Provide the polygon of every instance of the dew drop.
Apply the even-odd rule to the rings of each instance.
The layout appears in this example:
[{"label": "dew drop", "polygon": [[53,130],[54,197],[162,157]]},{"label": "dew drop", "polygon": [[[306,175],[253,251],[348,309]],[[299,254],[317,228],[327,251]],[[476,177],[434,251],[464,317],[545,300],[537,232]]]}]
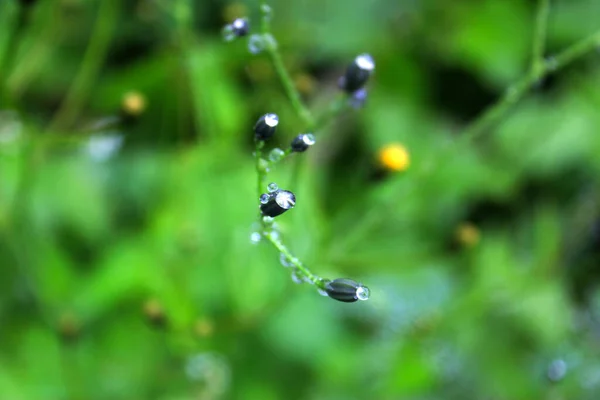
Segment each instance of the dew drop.
[{"label": "dew drop", "polygon": [[280,256],[280,262],[284,267],[288,268],[293,266],[293,265],[284,253],[281,253]]},{"label": "dew drop", "polygon": [[234,40],[237,36],[236,36],[234,27],[230,24],[226,24],[223,28],[221,33],[223,38],[226,42],[230,42]]},{"label": "dew drop", "polygon": [[[267,194],[262,194],[259,199],[261,204],[265,204],[268,203],[270,196]],[[265,218],[267,218],[266,216]]]},{"label": "dew drop", "polygon": [[262,237],[260,233],[258,232],[252,232],[250,236],[250,240],[251,244],[258,244],[261,240]]},{"label": "dew drop", "polygon": [[277,49],[278,45],[278,44],[275,38],[270,34],[266,34],[264,35],[263,36],[263,44],[264,48],[270,49],[273,50]]},{"label": "dew drop", "polygon": [[567,372],[567,365],[565,361],[561,359],[557,359],[552,361],[548,367],[547,372],[547,376],[549,380],[553,382],[557,382],[563,379]]},{"label": "dew drop", "polygon": [[271,193],[276,192],[279,188],[277,184],[275,183],[269,183],[267,189],[268,187],[268,192]]},{"label": "dew drop", "polygon": [[248,42],[248,49],[250,53],[254,54],[258,54],[262,52],[265,48],[266,44],[264,38],[259,34],[254,34],[249,37]]},{"label": "dew drop", "polygon": [[[269,225],[273,224],[274,218],[272,217],[266,216],[264,217],[263,218],[263,223]],[[262,199],[261,202],[262,204]],[[265,204],[264,202],[263,204]]]},{"label": "dew drop", "polygon": [[305,282],[304,281],[303,274],[299,271],[296,269],[294,269],[291,274],[292,281],[297,284],[301,284]]},{"label": "dew drop", "polygon": [[370,290],[365,286],[359,286],[356,291],[356,296],[358,299],[359,300],[364,301],[369,299],[370,294]]},{"label": "dew drop", "polygon": [[546,64],[549,71],[555,71],[558,67],[558,62],[556,58],[554,57],[549,57],[547,58],[546,59]]},{"label": "dew drop", "polygon": [[269,5],[265,4],[262,4],[261,7],[261,12],[262,12],[264,17],[268,20],[271,20],[273,13],[272,9]]},{"label": "dew drop", "polygon": [[282,149],[278,148],[274,148],[269,154],[269,160],[272,162],[277,162],[281,160],[285,154],[285,153]]}]

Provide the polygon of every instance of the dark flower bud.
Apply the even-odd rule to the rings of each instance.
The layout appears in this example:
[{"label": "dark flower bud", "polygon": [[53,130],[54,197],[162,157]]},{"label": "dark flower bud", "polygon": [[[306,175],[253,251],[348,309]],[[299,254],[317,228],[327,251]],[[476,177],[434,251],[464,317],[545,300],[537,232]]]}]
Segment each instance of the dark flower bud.
[{"label": "dark flower bud", "polygon": [[344,278],[340,278],[329,282],[327,282],[323,288],[329,297],[342,302],[354,302],[358,300],[368,300],[370,292],[368,288],[353,280]]},{"label": "dark flower bud", "polygon": [[285,190],[278,190],[267,194],[263,194],[260,199],[260,206],[261,212],[264,216],[275,217],[282,214],[295,206],[296,200],[295,196],[292,192]]},{"label": "dark flower bud", "polygon": [[254,127],[255,136],[259,140],[266,140],[273,136],[276,130],[279,120],[278,115],[271,113],[263,115],[259,118]]},{"label": "dark flower bud", "polygon": [[239,37],[243,37],[247,35],[249,31],[249,23],[247,18],[236,18],[231,24],[232,31],[235,36]]},{"label": "dark flower bud", "polygon": [[301,134],[297,136],[293,139],[291,143],[291,147],[292,151],[297,152],[303,152],[305,151],[316,142],[314,135],[310,133],[306,134]]},{"label": "dark flower bud", "polygon": [[361,54],[355,58],[353,62],[348,66],[344,76],[340,78],[339,87],[348,93],[353,93],[364,86],[375,69],[375,63],[372,57],[368,54]]}]

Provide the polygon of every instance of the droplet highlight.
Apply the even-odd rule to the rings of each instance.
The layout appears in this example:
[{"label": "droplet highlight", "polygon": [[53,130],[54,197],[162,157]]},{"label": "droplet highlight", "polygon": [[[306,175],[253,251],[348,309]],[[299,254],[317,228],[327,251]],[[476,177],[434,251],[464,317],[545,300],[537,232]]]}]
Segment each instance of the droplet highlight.
[{"label": "droplet highlight", "polygon": [[271,193],[276,192],[279,188],[277,184],[275,183],[269,183],[267,188],[269,193]]},{"label": "droplet highlight", "polygon": [[284,157],[285,153],[282,149],[278,148],[274,148],[269,154],[269,160],[272,162],[277,162],[281,160]]}]

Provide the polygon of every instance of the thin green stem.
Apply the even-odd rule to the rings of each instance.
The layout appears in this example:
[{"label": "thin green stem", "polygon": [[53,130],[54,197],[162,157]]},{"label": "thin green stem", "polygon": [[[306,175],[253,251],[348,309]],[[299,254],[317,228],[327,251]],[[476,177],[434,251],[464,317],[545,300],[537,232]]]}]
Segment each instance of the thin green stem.
[{"label": "thin green stem", "polygon": [[261,28],[263,39],[266,44],[265,48],[287,96],[288,97],[295,112],[309,130],[314,128],[315,124],[315,120],[310,111],[304,104],[298,91],[295,86],[293,81],[285,67],[281,54],[279,53],[277,44],[271,33],[270,23],[271,15],[271,8],[263,2],[261,5],[262,19]]},{"label": "thin green stem", "polygon": [[319,288],[323,288],[324,284],[323,280],[319,277],[313,274],[298,258],[294,257],[287,247],[276,237],[270,232],[265,232],[264,237],[272,243],[274,247],[278,249],[284,256],[288,261],[291,264],[295,267],[312,282]]},{"label": "thin green stem", "polygon": [[0,106],[7,106],[10,102],[10,96],[7,86],[8,86],[6,77],[7,77],[12,63],[16,57],[15,56],[21,34],[25,28],[28,17],[29,10],[26,6],[19,5],[15,15],[15,20],[13,26],[11,26],[6,43],[0,56]]},{"label": "thin green stem", "polygon": [[535,72],[540,68],[544,61],[545,46],[546,44],[547,29],[550,5],[550,0],[538,0],[538,5],[536,14],[532,53],[531,66],[531,71]]},{"label": "thin green stem", "polygon": [[539,68],[528,73],[508,89],[500,99],[464,130],[461,136],[461,141],[472,141],[492,127],[515,105],[524,98],[537,83],[548,76],[557,72],[577,60],[588,54],[600,45],[600,30],[593,34],[577,42],[561,52],[554,56],[542,61]]},{"label": "thin green stem", "polygon": [[48,130],[52,131],[69,127],[75,120],[84,104],[86,95],[90,95],[90,90],[93,83],[99,72],[104,59],[107,53],[112,35],[115,32],[114,27],[119,2],[115,0],[102,0],[91,39],[85,54],[80,70],[54,119],[49,126]]},{"label": "thin green stem", "polygon": [[[264,146],[264,141],[256,139],[255,142],[255,163],[257,178],[257,200],[262,195],[265,188],[265,182],[267,173],[267,169],[263,163],[262,154],[262,150]],[[260,211],[259,212],[259,220],[262,222]]]},{"label": "thin green stem", "polygon": [[347,109],[349,105],[348,96],[345,94],[339,94],[330,104],[328,108],[320,115],[316,119],[315,128],[321,128],[325,126],[333,120],[337,116]]}]

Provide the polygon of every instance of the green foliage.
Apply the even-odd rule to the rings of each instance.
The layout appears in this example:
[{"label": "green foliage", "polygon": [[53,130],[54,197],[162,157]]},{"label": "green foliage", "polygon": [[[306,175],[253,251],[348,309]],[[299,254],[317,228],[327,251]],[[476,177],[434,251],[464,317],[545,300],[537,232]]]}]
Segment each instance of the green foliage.
[{"label": "green foliage", "polygon": [[[249,243],[257,208],[252,126],[260,114],[276,112],[281,120],[272,146],[285,146],[307,127],[294,111],[266,54],[249,55],[243,40],[223,43],[219,29],[233,17],[248,15],[256,33],[259,28],[259,4],[152,0],[122,1],[39,0],[24,13],[16,0],[0,1],[0,397],[10,399],[439,399],[596,399],[600,386],[598,362],[600,171],[600,59],[596,51],[581,53],[550,77],[552,56],[599,30],[600,3],[590,0],[550,1],[543,80],[522,86],[518,104],[507,88],[530,74],[537,5],[531,1],[274,1],[273,35],[278,39],[281,60],[316,118],[336,99],[337,78],[355,55],[369,51],[378,63],[365,109],[347,112],[315,133],[318,143],[305,153],[290,155],[271,172],[269,179],[296,193],[298,206],[276,220],[288,248],[320,277],[349,277],[369,284],[372,299],[350,305],[323,299],[311,288],[293,284],[272,245]],[[410,168],[403,172],[387,172],[378,161],[378,150],[391,143],[402,143],[410,152]],[[146,110],[117,122],[132,109],[121,106],[125,94],[141,93]],[[510,99],[499,117],[468,125],[499,99]]]}]

